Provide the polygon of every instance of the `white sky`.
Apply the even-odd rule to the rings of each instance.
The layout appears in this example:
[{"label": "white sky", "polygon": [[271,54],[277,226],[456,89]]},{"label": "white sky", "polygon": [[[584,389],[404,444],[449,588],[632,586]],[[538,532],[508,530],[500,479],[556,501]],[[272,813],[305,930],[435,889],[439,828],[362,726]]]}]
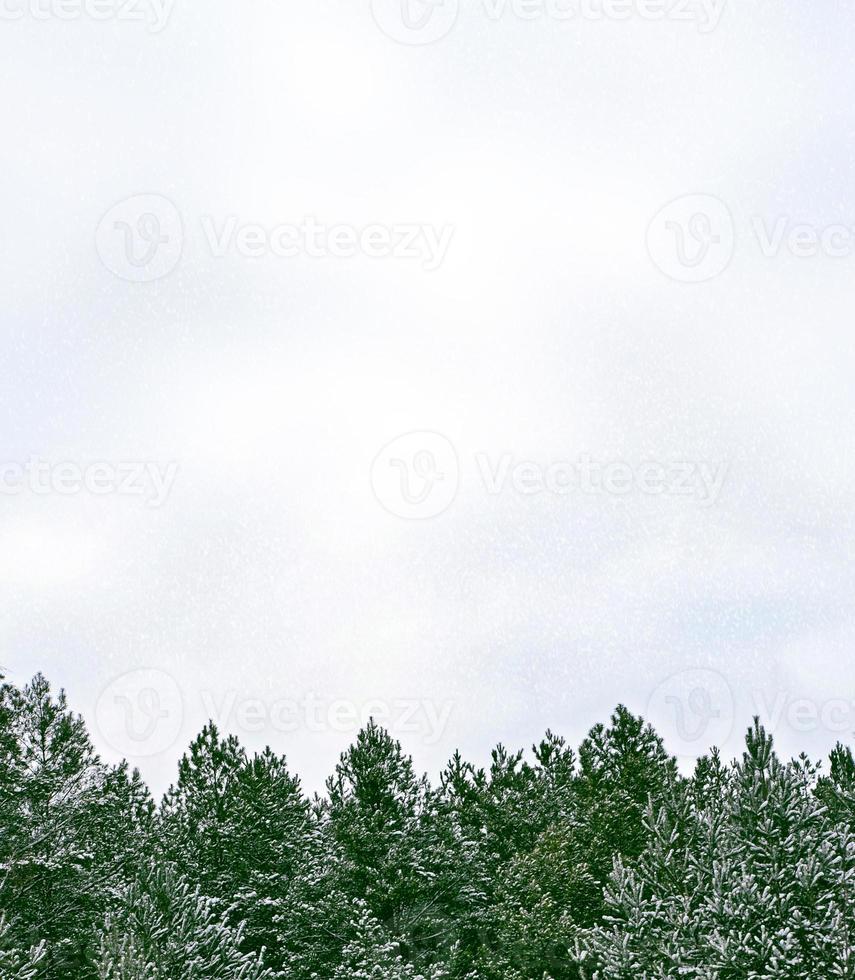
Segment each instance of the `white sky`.
[{"label": "white sky", "polygon": [[[178,463],[178,477],[162,508],[130,495],[0,495],[0,662],[19,684],[40,669],[67,692],[108,760],[129,750],[157,793],[169,783],[179,754],[215,707],[250,747],[272,743],[315,790],[356,731],[329,713],[384,702],[417,764],[435,774],[456,747],[481,762],[495,742],[527,746],[550,726],[576,741],[620,701],[651,716],[674,749],[690,757],[718,740],[734,753],[753,713],[765,714],[784,751],[822,753],[855,730],[853,478],[855,244],[844,257],[765,256],[751,222],[855,226],[852,35],[855,12],[846,2],[730,4],[712,33],[685,22],[489,18],[482,3],[466,0],[451,33],[427,46],[400,45],[378,29],[368,0],[316,0],[312,4],[176,0],[164,30],[92,17],[0,20],[1,461]],[[202,217],[242,224],[424,225],[455,230],[445,261],[433,272],[411,259],[213,256]],[[504,454],[545,467],[555,461],[691,461],[728,465],[726,482],[711,506],[683,496],[487,493],[478,457],[496,467]],[[646,248],[647,225],[670,200],[712,194],[732,212],[737,244],[730,266],[707,283],[677,283],[657,268]],[[460,486],[448,509],[428,521],[389,514],[372,493],[372,461],[393,439],[413,431],[437,433],[455,447]],[[117,201],[154,194],[172,201],[184,225],[183,253],[171,275],[146,283],[119,278],[99,260],[95,229]],[[324,708],[286,732],[268,714],[278,702],[313,696]],[[428,718],[451,710],[440,732]]]}]

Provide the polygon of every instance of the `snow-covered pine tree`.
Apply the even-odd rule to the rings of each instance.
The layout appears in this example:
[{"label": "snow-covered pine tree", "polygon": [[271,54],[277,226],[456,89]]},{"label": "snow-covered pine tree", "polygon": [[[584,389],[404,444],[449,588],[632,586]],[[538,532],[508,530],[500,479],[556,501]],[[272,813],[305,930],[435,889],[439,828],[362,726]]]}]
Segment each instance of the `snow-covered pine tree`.
[{"label": "snow-covered pine tree", "polygon": [[816,980],[821,977],[852,978],[852,886],[855,875],[855,849],[848,828],[835,827],[815,795],[816,771],[804,758],[784,765],[775,755],[771,737],[757,724],[748,732],[743,760],[726,771],[716,756],[699,764],[692,785],[660,799],[647,813],[648,844],[635,863],[618,860],[606,897],[609,908],[605,924],[588,932],[579,949],[584,976],[602,980],[672,980]]},{"label": "snow-covered pine tree", "polygon": [[591,873],[585,853],[580,848],[576,828],[569,817],[550,825],[541,835],[531,853],[516,855],[502,871],[494,907],[490,912],[492,941],[481,949],[477,972],[487,980],[541,980],[546,975],[552,980],[577,980],[580,975],[574,956],[577,937],[582,927],[591,925],[601,902],[601,889]]},{"label": "snow-covered pine tree", "polygon": [[406,962],[401,953],[399,944],[388,937],[364,901],[358,900],[353,903],[350,931],[353,936],[344,949],[341,963],[334,972],[332,980],[442,980],[449,975],[438,966],[421,973],[412,965]]},{"label": "snow-covered pine tree", "polygon": [[837,825],[847,824],[855,833],[855,758],[850,747],[838,744],[831,754],[829,775],[820,778],[817,788],[817,795],[828,811],[830,819]]},{"label": "snow-covered pine tree", "polygon": [[[342,755],[334,776],[327,783],[328,797],[322,809],[322,823],[328,855],[325,889],[334,902],[348,907],[355,900],[364,900],[373,915],[399,940],[403,955],[416,965],[429,961],[437,942],[437,934],[444,929],[443,906],[449,895],[445,880],[449,861],[435,819],[436,798],[425,777],[416,776],[411,759],[404,754],[399,743],[373,721],[358,734],[355,744]],[[350,927],[332,907],[326,920],[336,934],[348,936]]]},{"label": "snow-covered pine tree", "polygon": [[[645,801],[648,792],[673,778],[673,765],[652,730],[620,708],[609,730],[599,725],[584,744],[585,767],[577,772],[575,753],[551,731],[534,750],[535,765],[530,765],[520,753],[510,753],[501,745],[493,752],[490,771],[476,770],[455,756],[442,775],[441,801],[453,831],[458,866],[464,870],[450,932],[456,937],[448,956],[456,977],[477,969],[479,976],[560,977],[578,975],[571,956],[576,930],[595,921],[602,909],[602,886],[616,843],[603,838],[601,812],[620,821],[612,826],[627,828],[640,810],[625,806],[625,799]],[[616,814],[608,814],[609,790],[617,785],[623,792],[615,793]]]},{"label": "snow-covered pine tree", "polygon": [[97,922],[102,916],[104,892],[100,869],[94,867],[93,856],[98,824],[97,814],[106,772],[92,749],[83,720],[69,711],[64,691],[53,697],[47,680],[40,674],[21,690],[5,684],[0,691],[0,741],[2,790],[0,794],[0,905],[11,917],[11,933],[20,949],[44,942],[45,954],[40,967],[44,980],[84,977]]},{"label": "snow-covered pine tree", "polygon": [[804,757],[785,765],[776,757],[772,739],[757,721],[746,737],[746,750],[734,773],[727,831],[716,867],[715,884],[708,907],[710,963],[723,976],[789,977],[796,980],[853,974],[840,971],[847,956],[848,939],[839,932],[840,923],[851,917],[844,878],[851,877],[851,859],[837,829],[832,826],[815,795],[817,771]]},{"label": "snow-covered pine tree", "polygon": [[579,749],[579,772],[574,784],[575,804],[581,816],[578,822],[581,843],[588,853],[593,874],[603,886],[608,881],[616,854],[634,860],[644,849],[647,839],[645,816],[650,798],[664,798],[679,780],[676,762],[668,753],[661,739],[651,726],[619,705],[612,717],[610,726],[598,725],[593,728]]},{"label": "snow-covered pine tree", "polygon": [[529,853],[535,846],[539,834],[561,808],[556,801],[555,787],[565,787],[574,759],[559,740],[550,735],[537,751],[538,767],[534,767],[524,760],[524,752],[509,752],[501,743],[493,750],[489,770],[475,768],[456,753],[442,774],[439,801],[440,820],[454,873],[450,878],[445,932],[447,961],[454,977],[468,977],[488,950],[496,949],[498,925],[494,912],[504,869],[517,855]]},{"label": "snow-covered pine tree", "polygon": [[102,934],[97,966],[98,980],[255,980],[274,980],[275,974],[264,966],[260,957],[241,951],[241,929],[232,927],[215,901],[205,897],[168,866],[153,867],[129,887],[107,921]]},{"label": "snow-covered pine tree", "polygon": [[285,758],[266,750],[245,761],[232,788],[229,841],[233,872],[233,918],[246,922],[242,948],[257,953],[265,949],[265,961],[277,970],[286,970],[299,958],[306,944],[307,923],[301,916],[299,890],[316,863],[318,854],[317,829],[298,779],[288,772]]},{"label": "snow-covered pine tree", "polygon": [[607,909],[603,922],[579,936],[577,954],[582,976],[606,980],[689,978],[693,980],[721,980],[708,963],[710,954],[704,930],[709,927],[705,915],[713,885],[714,870],[722,819],[715,811],[698,815],[692,787],[676,786],[668,799],[651,800],[644,818],[648,844],[634,862],[617,855],[605,897]]},{"label": "snow-covered pine tree", "polygon": [[[527,802],[527,829],[540,832],[532,847],[521,834],[517,841],[518,852],[495,872],[497,884],[489,916],[492,925],[478,960],[479,974],[491,980],[577,980],[580,974],[574,951],[581,931],[594,925],[602,912],[602,888],[599,881],[604,856],[590,846],[601,832],[590,817],[601,808],[602,785],[622,786],[630,799],[639,798],[646,787],[668,785],[673,776],[672,763],[649,728],[620,708],[610,729],[595,728],[584,745],[584,767],[577,773],[575,755],[552,732],[534,749],[537,765],[534,769],[533,793]],[[622,814],[626,826],[629,815]]]},{"label": "snow-covered pine tree", "polygon": [[45,956],[45,952],[43,944],[29,949],[25,951],[15,946],[10,924],[5,915],[0,915],[0,979],[5,980],[36,980]]},{"label": "snow-covered pine tree", "polygon": [[317,860],[316,828],[298,779],[289,774],[285,759],[268,750],[249,758],[235,737],[222,738],[213,724],[207,725],[180,763],[178,780],[166,796],[161,814],[166,854],[184,877],[199,884],[203,894],[229,907],[231,924],[243,921],[242,950],[259,954],[266,949],[265,960],[276,970],[295,957],[299,957],[308,931],[295,890],[310,874],[309,870]]},{"label": "snow-covered pine tree", "polygon": [[175,865],[181,875],[200,886],[202,894],[211,897],[233,894],[234,862],[230,847],[234,842],[233,789],[240,771],[247,761],[246,753],[235,736],[221,737],[216,725],[208,723],[179,762],[177,781],[168,791],[162,803],[160,817],[162,840],[167,859]]},{"label": "snow-covered pine tree", "polygon": [[97,929],[115,900],[119,899],[124,889],[146,868],[149,855],[155,852],[157,845],[157,831],[154,802],[138,771],[129,769],[126,762],[104,771],[100,792],[92,800],[91,878],[99,893]]}]

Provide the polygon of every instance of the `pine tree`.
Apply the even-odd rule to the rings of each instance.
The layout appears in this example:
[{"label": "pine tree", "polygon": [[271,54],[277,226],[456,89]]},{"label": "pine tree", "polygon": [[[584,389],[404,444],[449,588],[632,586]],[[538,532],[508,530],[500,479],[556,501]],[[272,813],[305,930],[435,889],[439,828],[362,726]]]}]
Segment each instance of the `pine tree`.
[{"label": "pine tree", "polygon": [[637,857],[645,846],[647,834],[644,817],[651,797],[664,797],[679,779],[675,760],[667,752],[660,737],[641,718],[634,716],[623,706],[619,706],[611,719],[611,726],[596,725],[579,749],[579,773],[574,786],[576,805],[585,818],[580,823],[581,843],[589,855],[593,872],[600,883],[605,885],[612,870],[615,854],[630,859]]},{"label": "pine tree", "polygon": [[332,980],[441,980],[448,975],[439,967],[430,968],[426,973],[419,972],[402,957],[399,944],[388,938],[377,919],[373,916],[365,902],[358,900],[353,903],[353,916],[350,929],[353,937],[344,950],[341,964],[335,970]]},{"label": "pine tree", "polygon": [[82,719],[69,712],[64,692],[53,698],[47,680],[39,674],[21,691],[5,684],[0,693],[3,731],[0,743],[3,790],[0,817],[3,823],[0,845],[3,872],[0,878],[0,907],[12,916],[12,930],[18,945],[25,948],[42,943],[46,944],[42,969],[45,980],[84,976],[95,926],[101,914],[103,897],[98,871],[93,867],[97,804],[103,788],[105,771],[94,753]]},{"label": "pine tree", "polygon": [[[334,775],[327,783],[328,797],[322,808],[322,826],[326,841],[328,867],[325,888],[335,903],[364,901],[371,913],[401,946],[403,955],[416,964],[430,963],[439,933],[444,927],[442,908],[447,897],[447,856],[436,823],[436,799],[425,777],[416,777],[411,759],[403,754],[400,744],[373,721],[358,734],[356,742],[341,758]],[[331,910],[329,921],[337,935],[349,936],[349,926]]]},{"label": "pine tree", "polygon": [[541,980],[546,975],[552,980],[575,980],[580,976],[574,953],[580,930],[592,924],[601,900],[601,889],[592,874],[586,856],[579,843],[577,828],[570,820],[554,823],[541,834],[533,850],[515,857],[502,872],[491,914],[493,940],[483,948],[479,960],[479,973],[490,980]]},{"label": "pine tree", "polygon": [[590,931],[578,947],[584,975],[601,980],[684,977],[693,980],[809,980],[853,977],[852,936],[852,888],[855,877],[855,844],[848,829],[834,826],[815,795],[816,771],[804,758],[785,765],[775,755],[771,739],[758,723],[748,733],[742,762],[725,771],[716,755],[699,765],[692,785],[658,799],[647,812],[647,845],[635,863],[618,859],[606,897],[610,909],[606,924]]},{"label": "pine tree", "polygon": [[453,884],[454,897],[445,931],[451,942],[446,955],[453,977],[465,977],[474,969],[486,950],[494,949],[499,940],[494,912],[504,868],[518,855],[531,852],[544,825],[544,796],[536,769],[523,760],[524,752],[510,752],[501,744],[492,751],[490,770],[477,769],[456,754],[443,772],[440,794],[440,809],[456,874]]},{"label": "pine tree", "polygon": [[708,980],[718,976],[711,968],[711,951],[704,933],[705,913],[714,885],[714,864],[707,845],[717,834],[715,816],[707,821],[694,819],[690,792],[678,790],[665,806],[650,804],[645,820],[648,837],[646,848],[635,863],[616,857],[612,878],[605,897],[609,907],[604,923],[580,937],[578,952],[583,977],[593,976],[601,980],[627,980],[638,977],[660,978],[681,977]]},{"label": "pine tree", "polygon": [[234,916],[246,922],[242,948],[259,954],[266,949],[265,960],[280,971],[300,956],[304,943],[297,928],[300,910],[296,896],[300,884],[311,868],[317,853],[316,828],[298,779],[289,775],[284,758],[266,750],[248,760],[238,773],[232,796],[230,845],[233,868],[233,886]]},{"label": "pine tree", "polygon": [[855,762],[850,748],[836,747],[827,776],[804,757],[783,763],[759,723],[748,731],[743,759],[726,766],[716,751],[699,762],[691,779],[681,778],[655,731],[620,707],[608,726],[596,726],[576,754],[551,732],[534,749],[533,760],[498,746],[486,770],[453,756],[435,792],[392,736],[372,722],[342,756],[324,796],[309,803],[285,762],[270,749],[253,756],[210,724],[193,743],[158,814],[138,772],[103,765],[94,754],[83,724],[39,674],[24,690],[0,684],[0,980],[560,980],[855,980]]},{"label": "pine tree", "polygon": [[757,721],[746,737],[746,751],[735,773],[728,830],[719,873],[727,876],[726,887],[715,887],[710,903],[712,916],[720,923],[710,939],[715,951],[713,962],[725,978],[751,974],[803,978],[830,976],[842,966],[841,949],[849,943],[838,927],[849,918],[841,875],[851,876],[853,852],[828,823],[814,793],[818,772],[804,757],[785,766],[776,756],[771,738]]},{"label": "pine tree", "polygon": [[249,758],[235,737],[222,738],[213,724],[207,725],[180,763],[178,781],[167,795],[161,812],[166,855],[187,879],[198,883],[204,895],[230,907],[230,922],[245,922],[241,941],[244,952],[265,953],[265,960],[277,970],[301,955],[307,931],[301,900],[295,895],[317,857],[316,830],[298,779],[289,774],[285,759],[268,750]]},{"label": "pine tree", "polygon": [[847,824],[855,833],[855,758],[850,747],[838,744],[831,754],[829,775],[820,778],[817,788],[817,796],[828,810],[831,820],[837,824]]},{"label": "pine tree", "polygon": [[[486,788],[488,801],[481,853],[481,876],[487,878],[482,893],[479,944],[474,959],[480,977],[516,980],[531,977],[541,980],[546,971],[555,979],[579,975],[571,957],[577,928],[590,924],[591,909],[599,907],[600,891],[577,839],[574,792],[576,755],[562,740],[549,731],[540,744],[533,747],[535,766],[523,762],[521,754],[510,755],[500,746],[495,752]],[[515,825],[505,821],[506,809],[515,815]]]},{"label": "pine tree", "polygon": [[204,897],[168,866],[152,868],[128,889],[106,923],[103,931],[97,965],[97,980],[244,980],[273,980],[274,974],[264,966],[259,956],[241,952],[241,927],[233,928],[215,901]]},{"label": "pine tree", "polygon": [[44,960],[45,952],[43,944],[24,951],[14,945],[14,939],[10,925],[5,916],[0,915],[0,977],[4,980],[36,980],[40,971],[40,966]]},{"label": "pine tree", "polygon": [[161,809],[161,822],[167,859],[174,863],[182,875],[198,884],[205,896],[215,897],[231,894],[233,887],[234,868],[230,845],[234,845],[234,830],[233,789],[240,771],[247,764],[247,757],[236,736],[221,738],[216,726],[210,722],[192,743],[189,752],[180,759],[177,782],[166,794]]},{"label": "pine tree", "polygon": [[155,816],[155,806],[148,789],[137,770],[131,770],[125,762],[104,771],[100,792],[91,801],[92,872],[96,887],[105,901],[101,904],[100,919],[104,916],[111,903],[138,875],[146,866],[148,857],[156,850],[158,837]]}]

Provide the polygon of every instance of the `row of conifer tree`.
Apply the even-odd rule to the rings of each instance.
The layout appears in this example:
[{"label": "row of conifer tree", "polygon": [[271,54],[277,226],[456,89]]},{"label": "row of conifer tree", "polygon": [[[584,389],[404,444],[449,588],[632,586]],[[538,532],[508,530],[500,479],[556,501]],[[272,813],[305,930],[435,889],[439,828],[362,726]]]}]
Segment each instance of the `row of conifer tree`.
[{"label": "row of conifer tree", "polygon": [[0,689],[0,980],[618,980],[826,980],[855,977],[855,761],[849,748],[839,746],[826,767],[776,757],[771,739],[757,723],[748,731],[743,759],[728,764],[714,751],[684,777],[652,728],[621,707],[575,751],[550,732],[529,754],[495,748],[489,768],[479,769],[455,754],[435,785],[417,774],[398,742],[372,723],[341,758],[322,795],[309,799],[281,756],[269,749],[255,756],[208,724],[180,762],[176,782],[157,806],[137,772],[98,760],[83,723],[40,675],[22,689],[6,683]]}]

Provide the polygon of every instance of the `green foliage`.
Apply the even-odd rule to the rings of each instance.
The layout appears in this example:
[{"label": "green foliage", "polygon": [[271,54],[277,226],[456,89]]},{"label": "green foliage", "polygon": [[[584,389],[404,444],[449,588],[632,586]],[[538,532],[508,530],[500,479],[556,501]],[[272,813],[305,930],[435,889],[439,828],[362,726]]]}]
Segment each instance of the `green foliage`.
[{"label": "green foliage", "polygon": [[648,838],[644,817],[650,798],[665,798],[678,781],[676,762],[668,754],[660,738],[649,725],[620,705],[612,718],[610,727],[597,724],[579,749],[579,775],[575,785],[575,805],[584,818],[580,822],[581,843],[591,857],[592,871],[603,885],[611,873],[615,855],[632,860],[642,852]]},{"label": "green foliage", "polygon": [[36,980],[40,972],[40,968],[44,961],[45,955],[44,943],[25,951],[14,944],[14,938],[10,924],[5,916],[0,916],[0,977],[4,980]]},{"label": "green foliage", "polygon": [[82,719],[69,712],[64,692],[54,697],[45,678],[38,674],[22,691],[5,684],[0,690],[0,883],[0,907],[12,915],[11,933],[20,948],[45,944],[40,976],[47,980],[74,976],[76,980],[87,979],[93,944],[111,898],[139,858],[152,827],[153,814],[148,793],[137,774],[129,775],[126,766],[112,771],[95,756]]},{"label": "green foliage", "polygon": [[817,797],[827,808],[832,822],[839,824],[847,824],[855,833],[855,759],[851,748],[838,744],[831,754],[829,775],[818,780]]},{"label": "green foliage", "polygon": [[98,980],[252,980],[273,980],[273,973],[264,968],[259,957],[240,952],[241,930],[231,928],[223,921],[215,901],[200,894],[168,866],[153,868],[130,886],[106,923],[98,961]]},{"label": "green foliage", "polygon": [[358,901],[353,904],[354,915],[351,921],[352,938],[343,949],[342,961],[333,974],[333,980],[441,980],[448,975],[440,967],[432,968],[426,973],[417,972],[413,966],[405,961],[398,943],[388,938],[377,919],[373,916],[365,902]]},{"label": "green foliage", "polygon": [[209,724],[191,746],[189,754],[180,761],[178,780],[166,796],[161,813],[162,844],[165,855],[186,879],[197,884],[206,896],[219,900],[225,919],[235,926],[242,924],[241,949],[258,955],[264,952],[268,962],[282,969],[289,956],[300,956],[300,936],[288,938],[300,921],[300,909],[292,894],[300,878],[305,878],[312,854],[316,849],[308,802],[303,795],[298,780],[289,774],[284,759],[267,750],[250,758],[234,737],[222,738],[214,725]]},{"label": "green foliage", "polygon": [[82,721],[39,675],[23,689],[0,685],[0,980],[855,980],[855,759],[849,747],[836,747],[827,774],[804,758],[782,763],[759,723],[747,732],[744,757],[727,766],[716,752],[699,761],[691,778],[681,777],[657,734],[621,706],[607,725],[595,726],[576,753],[551,732],[527,755],[498,745],[485,769],[454,755],[434,789],[388,732],[371,722],[342,756],[323,796],[309,801],[283,759],[270,749],[250,757],[236,739],[206,725],[179,764],[177,780],[157,809],[137,771],[104,765],[94,753]]},{"label": "green foliage", "polygon": [[592,873],[589,858],[580,845],[578,829],[570,820],[553,824],[541,834],[534,848],[528,853],[517,855],[502,872],[495,907],[492,914],[494,940],[480,954],[480,972],[484,977],[499,980],[540,980],[546,971],[553,980],[574,980],[580,975],[574,956],[576,941],[582,927],[594,923],[602,892]]},{"label": "green foliage", "polygon": [[818,772],[803,758],[784,765],[774,753],[771,737],[757,724],[748,732],[743,760],[725,771],[717,757],[703,762],[694,779],[703,785],[684,787],[670,798],[650,804],[647,815],[648,843],[636,863],[618,860],[607,895],[609,913],[604,924],[590,930],[579,945],[587,976],[602,980],[684,977],[699,980],[854,978],[852,901],[855,881],[855,842],[847,827],[834,824],[814,792]]}]

